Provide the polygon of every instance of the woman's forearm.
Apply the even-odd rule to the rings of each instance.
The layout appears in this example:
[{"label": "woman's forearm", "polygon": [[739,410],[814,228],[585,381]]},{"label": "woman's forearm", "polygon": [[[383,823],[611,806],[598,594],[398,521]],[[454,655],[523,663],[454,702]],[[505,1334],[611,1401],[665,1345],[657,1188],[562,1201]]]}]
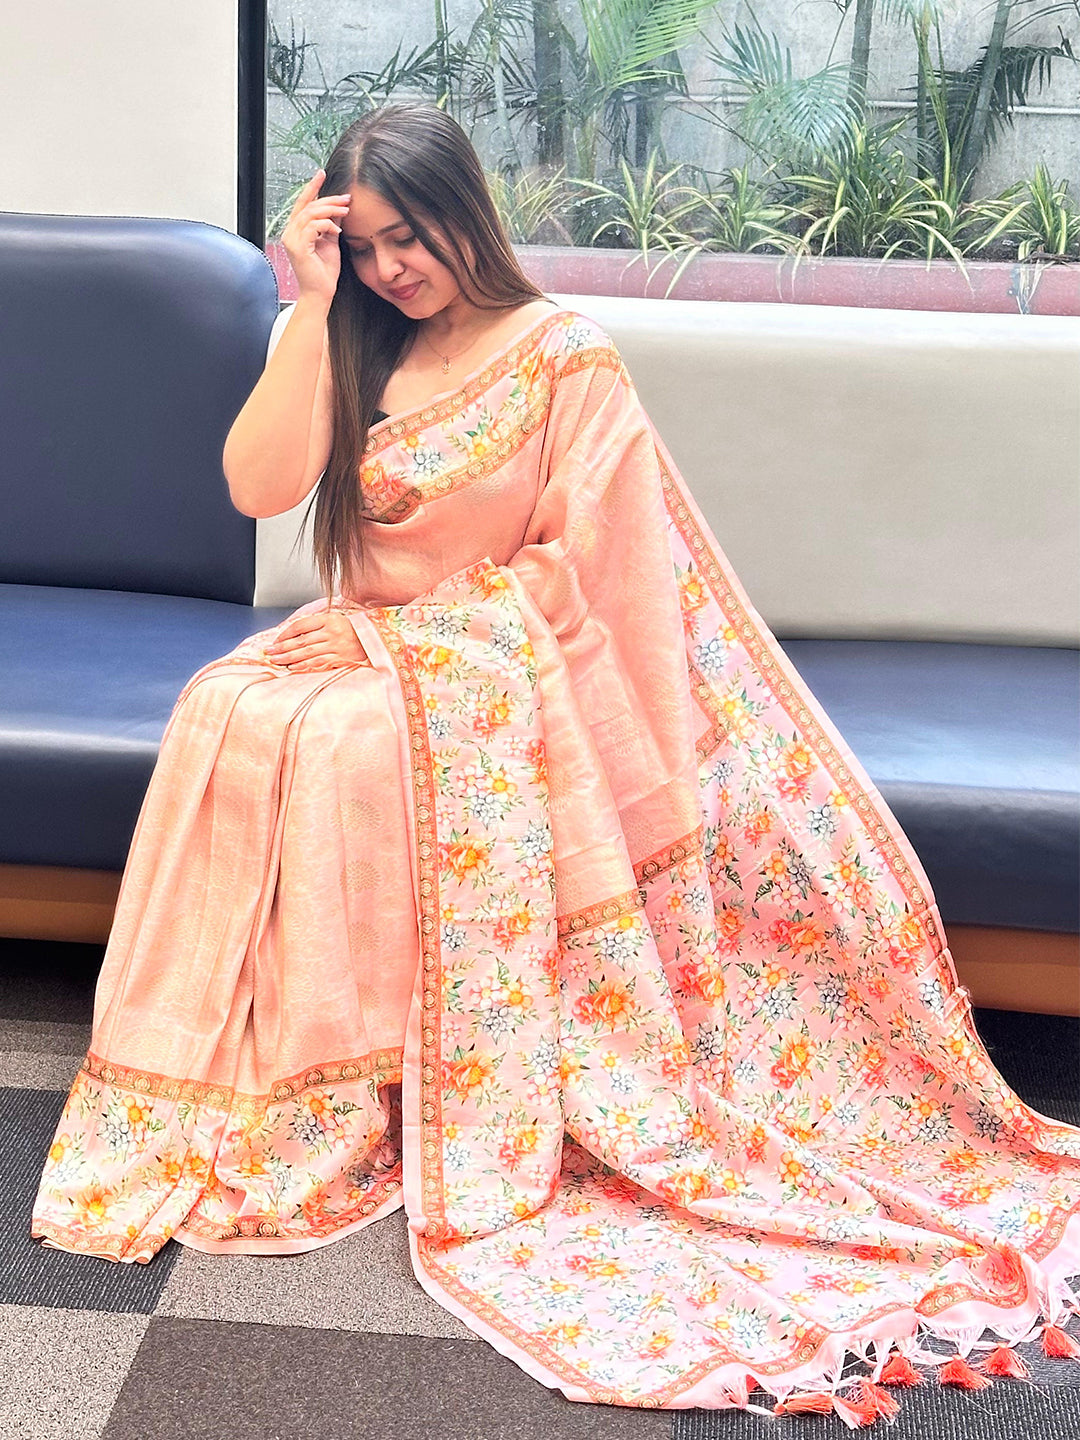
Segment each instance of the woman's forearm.
[{"label": "woman's forearm", "polygon": [[324,382],[320,387],[320,370],[326,342],[327,305],[318,297],[300,297],[263,372],[229,431],[223,454],[223,467],[234,506],[247,516],[264,517],[279,514],[299,503],[311,490],[328,458],[329,443],[328,409],[329,359],[323,368]]}]

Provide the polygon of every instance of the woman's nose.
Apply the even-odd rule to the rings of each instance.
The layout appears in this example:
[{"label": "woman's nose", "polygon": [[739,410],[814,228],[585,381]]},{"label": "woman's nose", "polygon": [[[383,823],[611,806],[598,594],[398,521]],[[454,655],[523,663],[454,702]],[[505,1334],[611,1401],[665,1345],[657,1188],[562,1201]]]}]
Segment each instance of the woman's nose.
[{"label": "woman's nose", "polygon": [[388,251],[376,252],[377,273],[381,282],[385,284],[391,283],[401,274],[404,267],[400,259]]}]

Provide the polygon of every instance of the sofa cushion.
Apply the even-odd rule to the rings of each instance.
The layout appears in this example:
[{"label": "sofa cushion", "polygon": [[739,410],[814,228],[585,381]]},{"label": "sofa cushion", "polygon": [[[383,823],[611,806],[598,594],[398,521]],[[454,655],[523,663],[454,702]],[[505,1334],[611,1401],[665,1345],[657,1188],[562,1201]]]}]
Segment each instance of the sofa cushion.
[{"label": "sofa cushion", "polygon": [[[938,642],[785,640],[783,648],[904,827],[931,880],[945,922],[1069,931],[1078,929],[1079,742],[1076,723],[1080,658],[1074,650]],[[121,869],[168,714],[192,673],[251,633],[279,622],[289,611],[164,596],[0,585],[0,673],[6,677],[0,731],[0,863]]]},{"label": "sofa cushion", "polygon": [[290,611],[162,595],[0,584],[0,673],[3,677],[0,742],[0,863],[121,870],[160,741],[177,695],[194,672],[254,632],[277,623]]},{"label": "sofa cushion", "polygon": [[1073,649],[934,642],[827,640],[783,640],[782,646],[849,746],[880,789],[927,871],[945,922],[1076,932],[1080,925],[1080,653]]},{"label": "sofa cushion", "polygon": [[221,464],[225,436],[264,367],[266,341],[276,310],[276,284],[266,257],[244,239],[210,225],[162,218],[0,214],[0,374],[0,483],[5,499],[0,535],[0,582],[169,593],[250,604],[254,589],[254,522],[231,506]]}]

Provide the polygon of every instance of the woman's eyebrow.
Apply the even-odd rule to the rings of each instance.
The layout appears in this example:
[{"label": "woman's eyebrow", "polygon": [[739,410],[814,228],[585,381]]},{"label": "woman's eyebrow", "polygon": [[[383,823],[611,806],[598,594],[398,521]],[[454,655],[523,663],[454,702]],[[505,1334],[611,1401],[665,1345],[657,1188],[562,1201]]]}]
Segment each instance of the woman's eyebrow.
[{"label": "woman's eyebrow", "polygon": [[[409,224],[408,220],[403,219],[380,228],[375,234],[380,235]],[[344,237],[347,242],[363,240],[362,236],[346,234]]]}]

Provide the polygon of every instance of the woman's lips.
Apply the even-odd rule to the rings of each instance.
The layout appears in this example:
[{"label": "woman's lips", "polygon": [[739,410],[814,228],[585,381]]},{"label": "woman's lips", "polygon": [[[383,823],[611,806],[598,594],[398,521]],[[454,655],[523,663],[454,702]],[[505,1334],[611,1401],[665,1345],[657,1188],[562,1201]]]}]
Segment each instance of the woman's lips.
[{"label": "woman's lips", "polygon": [[400,289],[391,289],[389,292],[392,297],[398,300],[408,300],[414,295],[422,282],[415,282],[410,286]]}]

